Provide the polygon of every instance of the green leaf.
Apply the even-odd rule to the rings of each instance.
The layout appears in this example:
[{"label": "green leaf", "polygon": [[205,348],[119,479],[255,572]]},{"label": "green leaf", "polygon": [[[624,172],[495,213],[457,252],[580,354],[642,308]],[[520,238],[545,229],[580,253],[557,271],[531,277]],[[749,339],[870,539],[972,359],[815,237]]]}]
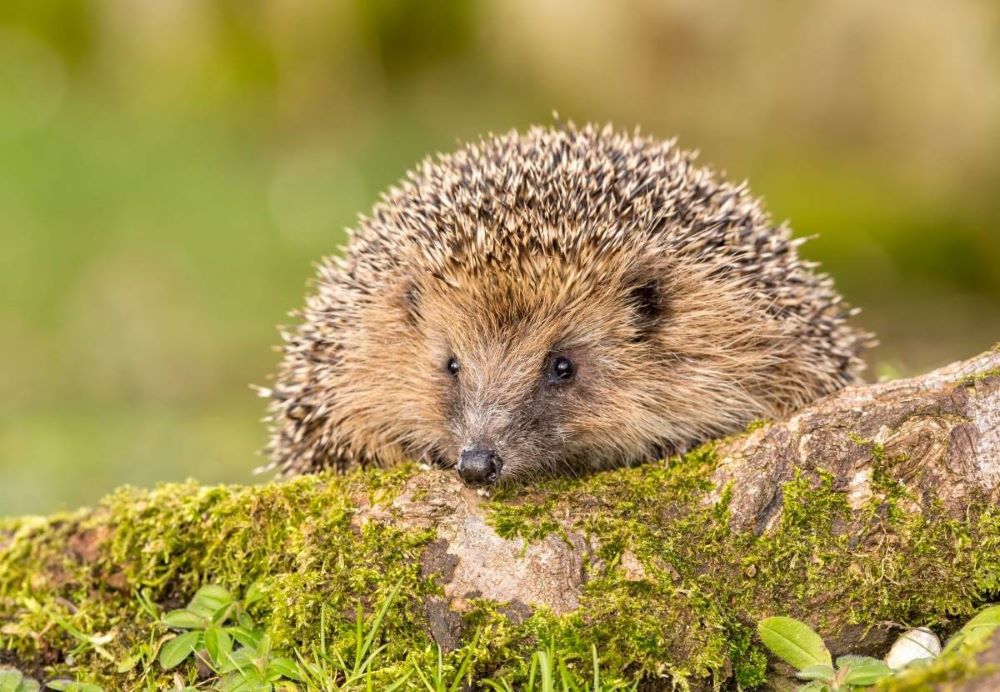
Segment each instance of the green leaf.
[{"label": "green leaf", "polygon": [[15,692],[39,692],[40,688],[39,682],[32,678],[23,678],[15,689]]},{"label": "green leaf", "polygon": [[217,665],[219,659],[218,636],[219,628],[215,626],[207,628],[204,634],[204,646],[210,660]]},{"label": "green leaf", "polygon": [[204,629],[208,623],[207,619],[187,609],[181,609],[168,612],[162,618],[162,622],[168,626],[173,628],[184,629]]},{"label": "green leaf", "polygon": [[224,678],[220,689],[224,692],[268,692],[273,688],[259,673],[254,671],[246,674],[234,673]]},{"label": "green leaf", "polygon": [[195,595],[194,599],[209,602],[214,601],[216,608],[233,600],[231,593],[221,585],[209,584],[199,588]]},{"label": "green leaf", "polygon": [[230,604],[220,608],[214,612],[211,618],[212,622],[217,625],[223,625],[227,623],[235,612],[237,608],[235,604]]},{"label": "green leaf", "polygon": [[821,637],[805,624],[795,619],[786,617],[770,617],[758,622],[758,632],[761,640],[772,653],[798,670],[802,670],[813,665],[825,665],[832,666],[832,658]]},{"label": "green leaf", "polygon": [[842,679],[844,684],[856,686],[869,686],[874,684],[879,680],[892,674],[892,671],[884,661],[870,657],[860,656],[842,656],[837,659],[837,665],[839,669],[848,671]]},{"label": "green leaf", "polygon": [[302,674],[298,666],[293,660],[283,657],[278,657],[271,660],[267,666],[268,677],[270,680],[272,674],[276,674],[280,677],[298,681],[303,681]]},{"label": "green leaf", "polygon": [[255,652],[257,656],[266,659],[270,657],[271,647],[271,642],[270,638],[267,634],[263,634],[259,639]]},{"label": "green leaf", "polygon": [[188,609],[206,618],[211,618],[222,609],[225,608],[233,603],[233,599],[230,593],[223,587],[216,585],[206,585],[199,589],[189,604]]},{"label": "green leaf", "polygon": [[[479,641],[479,637],[480,633],[477,631],[474,637],[471,645],[467,650],[459,666],[454,675],[452,685],[447,692],[458,692],[466,688],[465,679],[468,675],[473,665],[473,660],[474,652]],[[600,690],[598,686],[595,690]]]},{"label": "green leaf", "polygon": [[0,692],[38,692],[40,685],[36,680],[29,678],[25,678],[19,670],[13,669],[2,669],[0,672]]},{"label": "green leaf", "polygon": [[70,680],[59,679],[47,682],[47,688],[55,690],[61,690],[65,692],[104,692],[103,688],[97,685],[89,683],[82,683]]},{"label": "green leaf", "polygon": [[216,626],[213,626],[205,631],[205,647],[214,665],[217,667],[223,662],[227,660],[232,651],[233,646],[231,637],[224,629]]},{"label": "green leaf", "polygon": [[845,668],[862,664],[874,662],[877,663],[882,663],[883,661],[874,657],[858,655],[842,655],[836,659],[835,663],[838,668]]},{"label": "green leaf", "polygon": [[163,670],[169,670],[175,667],[184,661],[196,648],[202,636],[201,632],[196,631],[181,634],[165,643],[160,650],[158,659]]},{"label": "green leaf", "polygon": [[255,650],[246,648],[242,648],[231,653],[219,668],[219,673],[228,673],[236,671],[248,674],[258,670],[258,662]]},{"label": "green leaf", "polygon": [[819,681],[811,681],[801,686],[797,690],[797,692],[829,692],[830,687],[827,683]]},{"label": "green leaf", "polygon": [[1000,625],[1000,605],[996,605],[985,609],[972,618],[962,629],[961,631],[983,627],[995,627]]},{"label": "green leaf", "polygon": [[384,692],[392,692],[397,689],[401,688],[404,684],[408,682],[409,678],[412,675],[413,671],[412,669],[407,671],[401,676],[385,688]]},{"label": "green leaf", "polygon": [[266,594],[262,579],[258,579],[249,586],[244,596],[243,602],[244,608],[248,607],[261,600]]},{"label": "green leaf", "polygon": [[1000,605],[987,608],[975,616],[968,622],[948,641],[941,654],[946,655],[954,652],[968,645],[981,643],[993,633],[1000,625]]},{"label": "green leaf", "polygon": [[23,678],[23,674],[17,670],[8,669],[6,670],[0,670],[0,692],[19,692]]},{"label": "green leaf", "polygon": [[235,640],[244,646],[255,650],[259,645],[263,634],[262,630],[256,629],[248,628],[242,627],[229,627],[227,630]]},{"label": "green leaf", "polygon": [[[570,670],[567,665],[565,659],[559,657],[557,665],[557,671],[559,675],[561,689],[564,692],[582,692],[580,686],[577,684],[575,676]],[[458,681],[461,682],[461,677]]]},{"label": "green leaf", "polygon": [[796,677],[802,680],[816,680],[828,682],[833,680],[835,673],[834,667],[823,664],[814,664],[804,668],[797,673]]},{"label": "green leaf", "polygon": [[118,665],[115,672],[124,673],[131,671],[139,662],[142,658],[142,653],[140,652],[123,659]]}]

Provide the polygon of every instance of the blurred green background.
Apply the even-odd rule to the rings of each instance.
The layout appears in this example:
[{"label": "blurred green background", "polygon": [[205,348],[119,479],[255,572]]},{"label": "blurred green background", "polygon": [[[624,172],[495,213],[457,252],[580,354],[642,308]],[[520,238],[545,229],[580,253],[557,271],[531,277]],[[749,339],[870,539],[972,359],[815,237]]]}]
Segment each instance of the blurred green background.
[{"label": "blurred green background", "polygon": [[803,251],[823,264],[883,343],[871,356],[871,377],[906,375],[975,353],[1000,340],[1000,9],[995,0],[956,2],[733,3],[710,0],[486,0],[479,2],[251,0],[3,0],[0,14],[0,514],[41,512],[92,502],[116,485],[193,477],[203,481],[248,481],[264,439],[263,406],[246,385],[265,382],[276,362],[277,325],[300,303],[314,261],[337,248],[356,215],[422,156],[485,132],[550,122],[553,109],[572,120],[610,122],[679,141],[734,178],[748,178],[778,219],[789,219],[799,235],[819,235]]}]

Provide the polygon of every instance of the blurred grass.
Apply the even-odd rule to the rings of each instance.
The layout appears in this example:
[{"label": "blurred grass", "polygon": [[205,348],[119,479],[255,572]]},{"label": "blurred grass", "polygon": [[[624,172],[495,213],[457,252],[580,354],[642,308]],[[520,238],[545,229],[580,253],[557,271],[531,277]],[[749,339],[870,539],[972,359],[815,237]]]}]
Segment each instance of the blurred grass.
[{"label": "blurred grass", "polygon": [[982,350],[1000,339],[1000,79],[996,7],[986,2],[945,8],[927,2],[903,17],[859,3],[787,10],[776,4],[728,15],[715,5],[638,2],[611,6],[510,3],[365,3],[188,2],[139,4],[117,0],[11,1],[0,12],[0,514],[44,511],[91,501],[121,482],[149,485],[157,480],[248,481],[264,439],[263,407],[246,385],[265,382],[276,362],[277,325],[300,303],[314,262],[342,242],[344,229],[419,158],[482,133],[549,121],[554,107],[565,117],[634,126],[702,150],[702,160],[750,182],[778,219],[789,219],[799,235],[818,235],[803,251],[823,264],[883,343],[870,357],[874,374],[909,374]]}]

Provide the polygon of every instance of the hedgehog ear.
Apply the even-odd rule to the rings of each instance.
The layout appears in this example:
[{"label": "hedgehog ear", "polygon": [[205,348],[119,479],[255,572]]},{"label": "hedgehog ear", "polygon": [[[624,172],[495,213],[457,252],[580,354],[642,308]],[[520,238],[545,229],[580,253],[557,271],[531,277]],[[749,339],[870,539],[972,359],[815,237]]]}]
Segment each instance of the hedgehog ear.
[{"label": "hedgehog ear", "polygon": [[419,322],[421,317],[421,297],[419,289],[415,283],[410,280],[405,280],[399,293],[399,303],[404,312],[407,322],[415,327]]},{"label": "hedgehog ear", "polygon": [[633,313],[633,320],[637,329],[637,335],[635,341],[645,340],[652,335],[668,314],[669,304],[664,287],[657,278],[652,279],[647,275],[640,277],[636,277],[626,283],[626,301]]}]

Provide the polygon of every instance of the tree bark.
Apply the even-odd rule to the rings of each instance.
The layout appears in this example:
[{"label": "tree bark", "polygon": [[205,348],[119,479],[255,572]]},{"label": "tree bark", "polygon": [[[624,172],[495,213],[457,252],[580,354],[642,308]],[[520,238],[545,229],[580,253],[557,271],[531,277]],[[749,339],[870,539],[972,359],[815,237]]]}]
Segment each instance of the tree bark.
[{"label": "tree bark", "polygon": [[896,472],[921,509],[938,500],[952,516],[962,516],[972,501],[1000,501],[1000,354],[995,350],[915,378],[851,388],[821,400],[790,418],[723,445],[720,453],[722,460],[712,480],[720,487],[730,484],[734,490],[731,507],[734,526],[760,532],[775,524],[781,513],[781,485],[791,479],[796,469],[810,469],[820,465],[836,477],[836,486],[846,491],[855,510],[872,497],[871,482],[876,462],[895,462]]}]

